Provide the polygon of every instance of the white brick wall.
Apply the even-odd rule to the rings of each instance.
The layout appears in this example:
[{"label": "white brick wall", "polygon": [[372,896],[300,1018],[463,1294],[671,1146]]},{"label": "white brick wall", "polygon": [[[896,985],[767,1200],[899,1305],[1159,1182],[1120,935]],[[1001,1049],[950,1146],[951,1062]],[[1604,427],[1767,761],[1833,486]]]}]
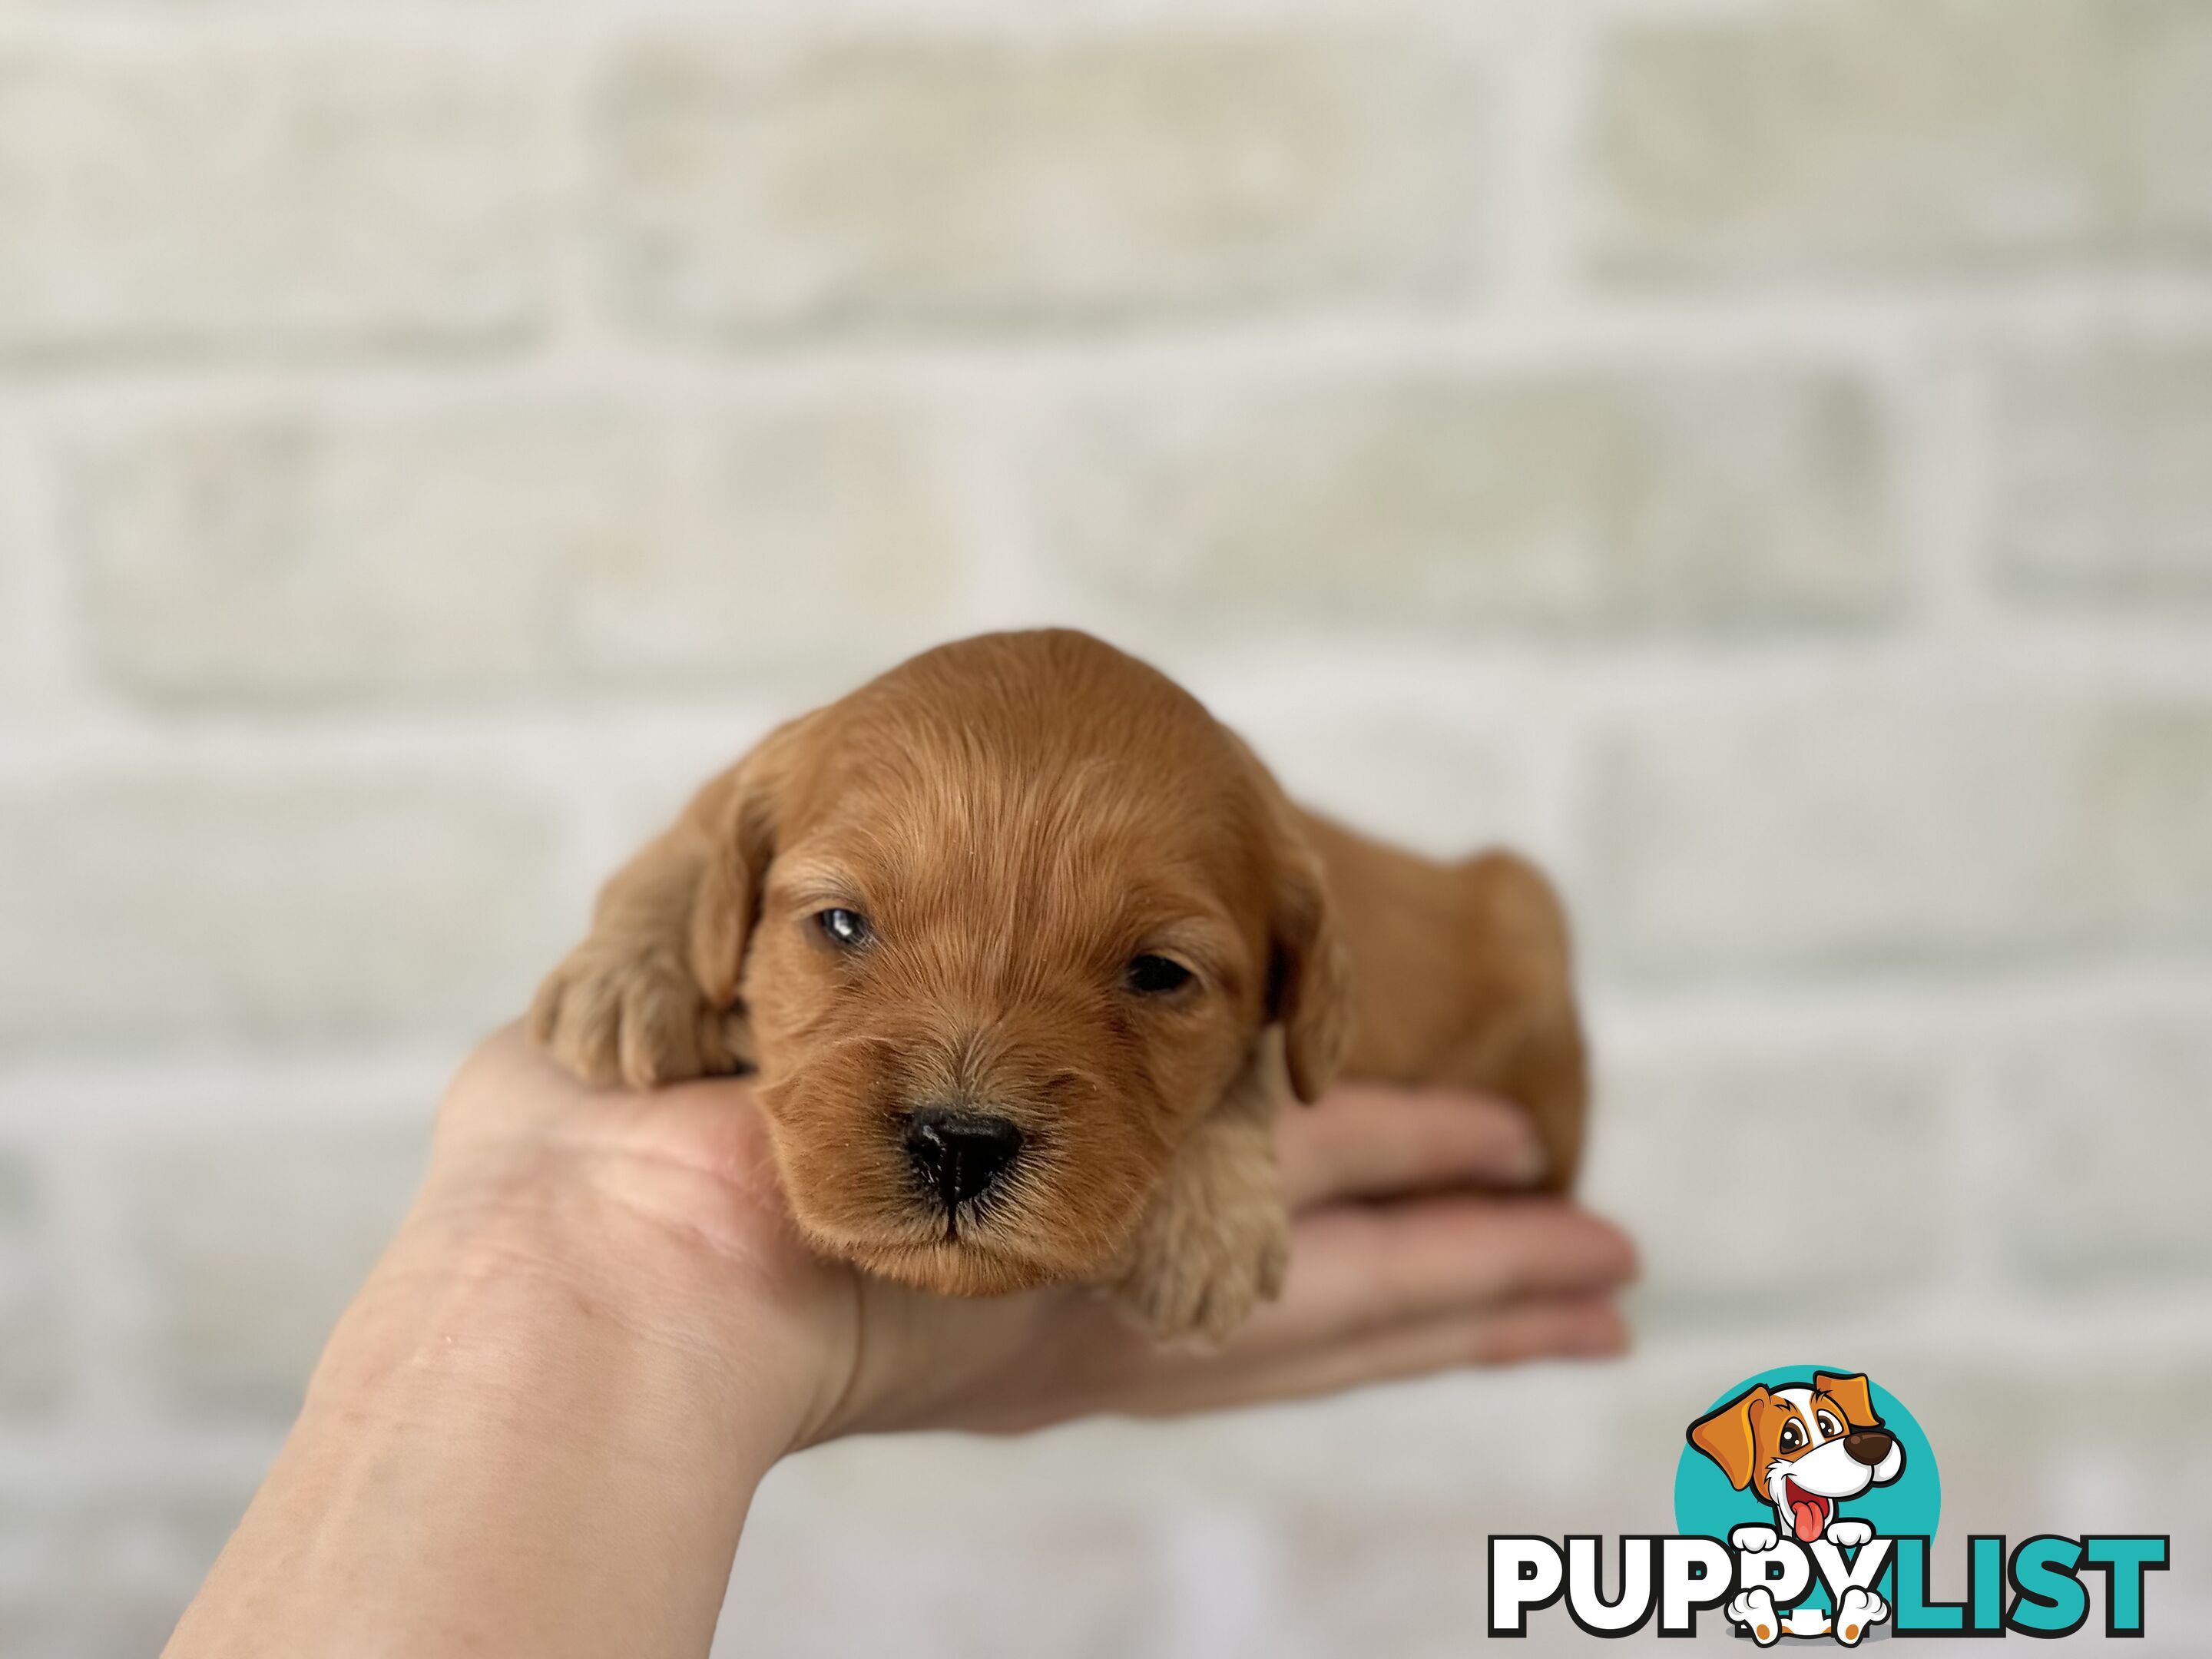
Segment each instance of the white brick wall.
[{"label": "white brick wall", "polygon": [[301,40],[269,47],[211,46],[174,33],[161,38],[23,43],[0,57],[0,346],[25,358],[295,349],[453,349],[515,339],[542,317],[548,292],[542,91],[483,52]]},{"label": "white brick wall", "polygon": [[1785,9],[1771,18],[1626,30],[1607,47],[1592,148],[1599,265],[1623,281],[1706,276],[1733,279],[1883,274],[1919,277],[2136,258],[2201,258],[2212,240],[2212,204],[2202,185],[2212,149],[2202,78],[2212,67],[2212,17],[2194,0],[1860,0],[1852,5]]},{"label": "white brick wall", "polygon": [[[1949,1531],[2123,1527],[2176,1534],[2148,1650],[2194,1652],[2186,1618],[2212,1616],[2212,81],[2209,0],[1085,0],[1044,13],[1004,0],[0,1],[0,1653],[31,1659],[149,1652],[251,1491],[325,1328],[405,1200],[439,1084],[471,1034],[518,1005],[609,866],[700,776],[767,726],[929,640],[1013,622],[1073,621],[1152,654],[1213,701],[1317,804],[1440,850],[1510,836],[1562,871],[1583,925],[1606,1089],[1590,1191],[1645,1242],[1640,1356],[1620,1367],[1472,1379],[1184,1429],[1105,1425],[1013,1444],[867,1442],[810,1455],[772,1479],[738,1566],[732,1652],[1459,1654],[1476,1639],[1486,1530],[1661,1528],[1683,1419],[1743,1372],[1794,1360],[1861,1364],[1916,1407],[1943,1458]],[[1849,1213],[1763,1211],[1776,1170],[1844,1169],[1866,1195]]]},{"label": "white brick wall", "polygon": [[899,35],[799,46],[752,33],[659,36],[613,52],[594,112],[610,286],[616,307],[643,331],[684,336],[842,330],[1079,326],[1122,317],[1367,300],[1452,299],[1470,287],[1481,229],[1485,96],[1457,53],[1408,33],[1287,27],[1200,27],[1057,43],[966,31],[927,41]]},{"label": "white brick wall", "polygon": [[770,692],[864,628],[874,649],[893,651],[959,625],[960,528],[928,408],[891,393],[732,399],[718,395],[627,396],[532,389],[484,398],[430,386],[369,410],[303,405],[294,397],[232,413],[172,413],[125,432],[110,415],[94,434],[64,442],[56,472],[64,544],[81,574],[88,650],[106,679],[134,695],[183,701],[356,701],[754,684]]}]

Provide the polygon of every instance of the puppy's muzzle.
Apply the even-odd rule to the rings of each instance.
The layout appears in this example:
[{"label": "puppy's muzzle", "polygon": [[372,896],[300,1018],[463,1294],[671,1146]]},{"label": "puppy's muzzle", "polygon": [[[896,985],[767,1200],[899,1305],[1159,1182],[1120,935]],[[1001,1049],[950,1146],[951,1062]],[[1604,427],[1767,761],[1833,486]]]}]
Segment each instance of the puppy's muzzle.
[{"label": "puppy's muzzle", "polygon": [[1853,1461],[1871,1468],[1879,1466],[1888,1455],[1894,1443],[1893,1437],[1887,1431],[1879,1428],[1852,1431],[1844,1437],[1844,1450]]},{"label": "puppy's muzzle", "polygon": [[948,1212],[989,1191],[1015,1161],[1023,1142],[1020,1130],[1009,1120],[964,1108],[933,1106],[918,1109],[908,1115],[903,1135],[904,1150],[916,1179]]}]

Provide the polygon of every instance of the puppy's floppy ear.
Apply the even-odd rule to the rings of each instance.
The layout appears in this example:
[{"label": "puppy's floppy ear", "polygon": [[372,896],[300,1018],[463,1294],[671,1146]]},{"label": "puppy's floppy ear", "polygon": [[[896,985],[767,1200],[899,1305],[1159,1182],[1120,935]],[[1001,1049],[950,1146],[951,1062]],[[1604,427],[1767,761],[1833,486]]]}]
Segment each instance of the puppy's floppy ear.
[{"label": "puppy's floppy ear", "polygon": [[1334,1079],[1350,1045],[1352,1017],[1349,954],[1342,939],[1320,859],[1301,835],[1291,830],[1281,857],[1272,928],[1269,1017],[1283,1024],[1288,1073],[1292,1091],[1301,1102],[1314,1103]]},{"label": "puppy's floppy ear", "polygon": [[1325,877],[1325,864],[1304,829],[1304,820],[1249,744],[1225,728],[1223,733],[1244,765],[1258,799],[1261,856],[1273,862],[1273,884],[1269,903],[1269,951],[1265,1018],[1283,1026],[1286,1066],[1292,1092],[1304,1103],[1316,1102],[1333,1080],[1351,1045],[1353,1025],[1351,960]]},{"label": "puppy's floppy ear", "polygon": [[1881,1420],[1872,1404],[1869,1381],[1864,1375],[1842,1376],[1816,1372],[1813,1380],[1815,1392],[1831,1396],[1842,1407],[1847,1425],[1855,1430],[1879,1426]]},{"label": "puppy's floppy ear", "polygon": [[747,940],[757,914],[767,868],[775,854],[783,797],[807,721],[804,717],[776,728],[738,763],[708,784],[687,809],[686,817],[703,841],[703,863],[691,916],[688,951],[692,971],[710,1005],[726,1009],[737,1001]]},{"label": "puppy's floppy ear", "polygon": [[1691,1425],[1687,1431],[1688,1443],[1711,1458],[1726,1474],[1735,1490],[1745,1489],[1756,1469],[1755,1415],[1764,1408],[1770,1394],[1765,1385],[1755,1385],[1742,1395]]}]

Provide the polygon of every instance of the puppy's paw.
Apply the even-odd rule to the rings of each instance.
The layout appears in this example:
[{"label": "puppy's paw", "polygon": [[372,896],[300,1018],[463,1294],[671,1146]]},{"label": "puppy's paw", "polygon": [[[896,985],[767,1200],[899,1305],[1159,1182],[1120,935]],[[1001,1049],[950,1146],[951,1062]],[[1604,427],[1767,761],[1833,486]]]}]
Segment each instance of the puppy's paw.
[{"label": "puppy's paw", "polygon": [[1160,1340],[1197,1335],[1217,1343],[1225,1339],[1262,1301],[1274,1298],[1280,1291],[1288,1261],[1288,1222],[1279,1201],[1270,1195],[1215,1211],[1164,1192],[1144,1221],[1126,1271],[1113,1288],[1120,1301]]},{"label": "puppy's paw", "polygon": [[1825,1534],[1827,1542],[1842,1548],[1858,1548],[1869,1542],[1875,1534],[1873,1527],[1863,1520],[1838,1519],[1831,1522]]},{"label": "puppy's paw", "polygon": [[1729,1540],[1733,1548],[1741,1553],[1758,1554],[1778,1548],[1779,1536],[1774,1528],[1761,1525],[1751,1524],[1736,1527],[1731,1533]]},{"label": "puppy's paw", "polygon": [[665,950],[628,951],[594,938],[580,945],[541,983],[528,1018],[532,1034],[565,1068],[591,1084],[643,1088],[740,1069],[731,1017],[708,1004],[689,967],[675,952]]},{"label": "puppy's paw", "polygon": [[1747,1632],[1759,1646],[1771,1646],[1779,1638],[1781,1626],[1770,1592],[1762,1587],[1740,1592],[1725,1605],[1724,1614],[1731,1622]]}]

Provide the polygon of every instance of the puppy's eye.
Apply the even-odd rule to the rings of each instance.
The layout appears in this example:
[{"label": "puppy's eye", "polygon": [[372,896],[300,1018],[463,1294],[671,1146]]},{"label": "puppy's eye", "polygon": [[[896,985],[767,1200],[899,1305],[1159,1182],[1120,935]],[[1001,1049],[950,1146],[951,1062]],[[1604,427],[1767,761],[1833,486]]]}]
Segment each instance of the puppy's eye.
[{"label": "puppy's eye", "polygon": [[1833,1414],[1821,1411],[1817,1419],[1819,1429],[1824,1437],[1832,1438],[1841,1435],[1844,1431],[1842,1425]]},{"label": "puppy's eye", "polygon": [[840,949],[852,950],[866,944],[872,938],[872,928],[866,918],[857,911],[842,908],[830,908],[817,913],[813,919],[817,926],[830,942]]},{"label": "puppy's eye", "polygon": [[1786,1452],[1797,1450],[1805,1443],[1803,1432],[1799,1424],[1794,1419],[1784,1425],[1778,1437],[1779,1449]]},{"label": "puppy's eye", "polygon": [[1194,977],[1191,970],[1170,957],[1147,953],[1133,957],[1125,969],[1125,982],[1130,990],[1140,995],[1164,995],[1177,992],[1192,982]]}]

